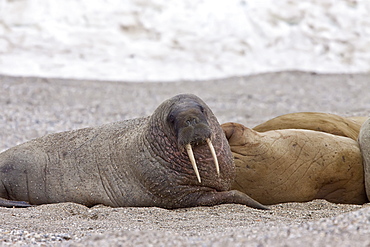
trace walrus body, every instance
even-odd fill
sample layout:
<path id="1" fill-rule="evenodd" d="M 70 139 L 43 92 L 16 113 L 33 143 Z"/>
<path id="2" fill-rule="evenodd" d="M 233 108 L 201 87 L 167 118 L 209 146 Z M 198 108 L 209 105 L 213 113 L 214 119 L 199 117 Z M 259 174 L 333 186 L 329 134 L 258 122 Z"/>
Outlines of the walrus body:
<path id="1" fill-rule="evenodd" d="M 364 172 L 365 182 L 365 186 L 368 200 L 370 201 L 370 118 L 368 118 L 363 124 L 360 131 L 359 138 L 359 143 L 363 158 Z"/>
<path id="2" fill-rule="evenodd" d="M 194 95 L 178 95 L 162 103 L 150 117 L 124 121 L 96 127 L 47 135 L 12 148 L 0 154 L 0 206 L 23 206 L 63 202 L 74 202 L 89 206 L 100 204 L 116 207 L 121 206 L 156 206 L 166 208 L 173 208 L 197 206 L 208 206 L 225 203 L 237 203 L 263 209 L 263 206 L 246 195 L 238 191 L 228 191 L 235 176 L 235 167 L 228 143 L 216 118 L 206 104 Z M 218 176 L 209 148 L 205 144 L 206 140 L 213 143 L 218 159 L 220 173 Z M 199 171 L 194 171 L 184 148 L 193 148 L 195 158 L 199 164 Z"/>
<path id="3" fill-rule="evenodd" d="M 291 113 L 279 116 L 269 120 L 259 125 L 254 127 L 253 130 L 260 132 L 265 132 L 270 130 L 291 129 L 304 129 L 322 132 L 330 133 L 334 135 L 347 137 L 352 139 L 357 140 L 360 130 L 362 123 L 367 119 L 363 117 L 350 117 L 346 118 L 334 114 L 315 112 L 299 112 L 297 113 Z"/>
<path id="4" fill-rule="evenodd" d="M 245 193 L 264 204 L 274 204 L 284 202 L 303 202 L 315 199 L 324 199 L 337 203 L 350 203 L 361 204 L 367 202 L 364 184 L 364 176 L 361 153 L 357 141 L 350 138 L 317 131 L 298 129 L 284 129 L 279 125 L 270 125 L 269 130 L 275 126 L 281 129 L 258 132 L 236 123 L 228 123 L 222 125 L 225 132 L 235 159 L 237 175 L 232 187 Z M 330 131 L 322 125 L 322 129 L 328 132 L 333 130 L 330 125 Z M 353 137 L 359 134 L 353 131 Z M 293 125 L 299 127 L 299 122 Z M 315 125 L 311 123 L 310 128 Z M 309 123 L 301 123 L 307 125 Z"/>

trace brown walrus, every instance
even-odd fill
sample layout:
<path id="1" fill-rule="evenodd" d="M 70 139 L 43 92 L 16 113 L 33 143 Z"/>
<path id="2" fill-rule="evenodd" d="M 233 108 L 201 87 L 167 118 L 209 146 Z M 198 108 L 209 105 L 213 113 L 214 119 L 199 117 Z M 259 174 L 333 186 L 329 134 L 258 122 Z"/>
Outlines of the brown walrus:
<path id="1" fill-rule="evenodd" d="M 362 156 L 357 139 L 364 118 L 345 118 L 331 114 L 319 113 L 293 113 L 277 117 L 251 129 L 240 124 L 228 123 L 222 125 L 228 139 L 234 157 L 237 170 L 237 177 L 231 188 L 238 189 L 264 204 L 274 204 L 284 202 L 302 202 L 317 199 L 325 199 L 332 202 L 361 204 L 367 202 L 364 184 L 364 174 L 362 162 Z"/>
<path id="2" fill-rule="evenodd" d="M 209 206 L 226 203 L 236 203 L 262 209 L 266 208 L 243 193 L 235 190 L 230 190 L 231 184 L 235 177 L 235 168 L 228 142 L 215 116 L 206 104 L 196 96 L 184 94 L 174 97 L 162 103 L 151 116 L 147 117 L 108 124 L 97 127 L 76 130 L 47 135 L 9 149 L 0 154 L 0 206 L 24 206 L 63 202 L 74 202 L 89 206 L 100 204 L 116 207 L 121 206 L 154 206 L 166 208 L 173 208 L 199 206 Z"/>

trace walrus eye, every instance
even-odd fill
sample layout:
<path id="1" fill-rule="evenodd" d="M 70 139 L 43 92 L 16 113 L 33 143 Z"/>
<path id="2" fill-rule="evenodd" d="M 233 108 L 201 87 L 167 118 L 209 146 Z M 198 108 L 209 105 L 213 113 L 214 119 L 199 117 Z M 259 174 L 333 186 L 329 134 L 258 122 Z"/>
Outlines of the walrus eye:
<path id="1" fill-rule="evenodd" d="M 199 105 L 199 107 L 202 113 L 206 112 L 205 111 L 203 106 Z"/>
<path id="2" fill-rule="evenodd" d="M 167 121 L 172 124 L 174 124 L 175 120 L 175 116 L 173 114 L 169 114 L 167 118 Z"/>

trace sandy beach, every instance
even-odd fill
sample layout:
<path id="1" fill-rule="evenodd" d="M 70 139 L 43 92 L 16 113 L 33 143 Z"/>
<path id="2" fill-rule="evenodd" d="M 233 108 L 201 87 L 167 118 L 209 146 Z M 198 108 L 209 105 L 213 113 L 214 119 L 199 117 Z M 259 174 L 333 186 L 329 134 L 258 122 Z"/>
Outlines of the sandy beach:
<path id="1" fill-rule="evenodd" d="M 332 113 L 344 116 L 370 116 L 369 74 L 333 74 L 327 75 L 292 71 L 288 72 L 271 73 L 209 81 L 154 82 L 148 83 L 90 81 L 43 78 L 31 78 L 0 76 L 0 150 L 2 151 L 26 141 L 46 134 L 150 115 L 161 102 L 179 93 L 192 93 L 197 95 L 209 105 L 221 123 L 233 121 L 252 127 L 274 117 L 287 113 L 309 111 Z M 72 203 L 44 205 L 24 209 L 14 208 L 0 208 L 0 245 L 26 246 L 30 245 L 51 246 L 229 246 L 370 246 L 370 211 L 369 204 L 361 205 L 332 204 L 321 199 L 305 203 L 287 203 L 270 206 L 271 210 L 267 211 L 253 209 L 240 205 L 225 205 L 169 210 L 158 208 L 111 208 L 99 205 L 91 208 Z"/>

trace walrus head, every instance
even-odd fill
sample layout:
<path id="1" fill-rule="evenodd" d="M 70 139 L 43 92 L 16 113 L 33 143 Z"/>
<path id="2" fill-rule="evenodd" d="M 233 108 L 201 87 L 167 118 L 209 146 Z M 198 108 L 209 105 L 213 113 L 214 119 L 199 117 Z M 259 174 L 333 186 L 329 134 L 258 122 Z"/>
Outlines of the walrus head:
<path id="1" fill-rule="evenodd" d="M 208 187 L 217 188 L 217 190 L 224 190 L 230 186 L 235 173 L 233 163 L 231 152 L 228 147 L 228 144 L 220 125 L 210 108 L 197 96 L 189 94 L 181 94 L 165 101 L 159 106 L 151 117 L 151 144 L 153 148 L 159 150 L 157 156 L 170 163 L 172 168 L 179 172 L 184 172 L 189 175 L 188 168 L 184 165 L 190 162 L 197 178 L 198 182 Z M 222 180 L 212 178 L 209 174 L 216 174 Z M 202 180 L 200 175 L 208 177 Z M 198 161 L 200 166 L 196 165 Z"/>
<path id="2" fill-rule="evenodd" d="M 169 125 L 173 128 L 177 139 L 177 143 L 179 150 L 186 150 L 193 167 L 195 173 L 199 182 L 201 183 L 201 180 L 197 165 L 193 153 L 192 146 L 203 145 L 207 143 L 213 158 L 218 176 L 220 172 L 217 156 L 211 140 L 211 135 L 212 131 L 209 124 L 207 120 L 207 113 L 204 108 L 199 102 L 195 101 L 184 101 L 180 102 L 173 106 L 167 117 L 167 121 Z"/>

